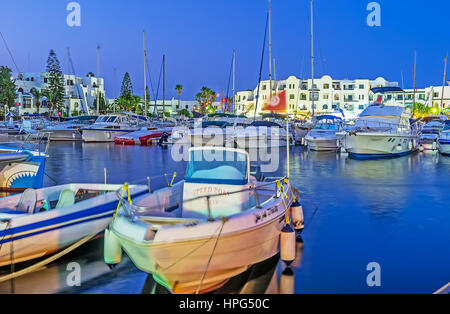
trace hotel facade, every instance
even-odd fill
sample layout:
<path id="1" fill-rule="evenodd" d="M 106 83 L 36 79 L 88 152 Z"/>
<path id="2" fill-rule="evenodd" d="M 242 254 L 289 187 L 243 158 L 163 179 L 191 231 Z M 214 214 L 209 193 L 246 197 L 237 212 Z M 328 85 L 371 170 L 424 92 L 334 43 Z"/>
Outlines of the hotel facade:
<path id="1" fill-rule="evenodd" d="M 63 74 L 63 84 L 65 92 L 63 107 L 69 116 L 73 113 L 86 114 L 94 114 L 96 111 L 96 100 L 98 95 L 102 96 L 108 104 L 109 100 L 105 96 L 104 79 L 91 76 L 79 77 L 73 75 Z M 16 111 L 19 115 L 28 114 L 33 114 L 37 112 L 36 106 L 37 100 L 34 94 L 34 90 L 41 91 L 48 87 L 48 78 L 49 74 L 46 71 L 41 73 L 20 73 L 15 79 L 17 93 L 16 106 Z M 46 97 L 41 97 L 39 100 L 41 104 L 39 111 L 41 113 L 48 112 L 47 101 Z"/>
<path id="2" fill-rule="evenodd" d="M 346 117 L 351 118 L 357 117 L 374 99 L 374 95 L 370 90 L 375 87 L 398 87 L 398 82 L 391 82 L 381 77 L 372 80 L 368 79 L 342 80 L 334 79 L 330 76 L 326 75 L 314 80 L 314 87 L 311 79 L 300 79 L 294 76 L 290 76 L 286 80 L 276 81 L 261 81 L 258 92 L 258 85 L 254 90 L 240 91 L 235 94 L 235 111 L 240 114 L 254 114 L 256 104 L 256 95 L 260 92 L 256 111 L 257 115 L 264 113 L 263 106 L 269 101 L 270 96 L 285 91 L 287 113 L 302 114 L 312 113 L 312 100 L 314 96 L 314 114 L 328 114 L 340 110 L 344 111 Z M 430 87 L 423 89 L 416 89 L 416 101 L 429 106 L 440 106 L 441 99 L 443 101 L 442 108 L 450 107 L 450 86 L 445 86 L 443 100 L 442 97 L 442 87 Z M 384 100 L 389 103 L 407 106 L 412 106 L 414 90 L 408 89 L 401 93 L 394 93 L 386 94 Z"/>

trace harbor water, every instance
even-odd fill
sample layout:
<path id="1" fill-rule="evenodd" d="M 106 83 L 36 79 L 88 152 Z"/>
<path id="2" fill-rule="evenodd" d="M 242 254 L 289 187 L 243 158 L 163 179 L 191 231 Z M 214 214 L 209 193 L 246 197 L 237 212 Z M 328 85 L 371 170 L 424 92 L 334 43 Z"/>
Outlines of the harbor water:
<path id="1" fill-rule="evenodd" d="M 300 293 L 432 293 L 447 283 L 450 279 L 450 158 L 429 152 L 412 154 L 401 158 L 363 161 L 353 160 L 345 154 L 311 152 L 302 147 L 292 147 L 290 151 L 290 173 L 292 185 L 300 190 L 300 195 L 305 215 L 305 228 L 302 234 L 302 243 L 298 243 L 297 260 L 293 268 L 293 275 L 289 277 L 291 292 Z M 58 143 L 52 142 L 49 147 L 45 182 L 46 186 L 70 183 L 104 183 L 106 170 L 106 182 L 122 184 L 126 182 L 146 184 L 146 177 L 156 177 L 166 173 L 170 181 L 173 173 L 177 171 L 177 179 L 182 179 L 187 163 L 173 161 L 171 147 L 118 146 L 112 143 L 91 144 L 83 143 Z M 103 262 L 103 243 L 101 237 L 44 268 L 14 281 L 0 284 L 0 291 L 4 293 L 44 293 L 65 292 L 88 293 L 148 293 L 165 291 L 155 287 L 148 275 L 135 268 L 131 261 L 125 259 L 117 268 L 110 270 Z M 258 278 L 266 279 L 254 283 L 253 291 L 278 293 L 282 286 L 284 265 L 275 258 L 265 264 Z M 367 280 L 373 270 L 367 267 L 371 263 L 378 263 L 380 272 L 380 286 L 370 287 Z M 71 261 L 81 265 L 81 284 L 76 286 L 70 285 Z M 275 172 L 266 175 L 286 175 L 286 149 L 279 148 L 279 165 Z M 151 186 L 157 188 L 165 184 L 163 179 Z M 253 275 L 246 275 L 239 280 L 250 281 Z"/>

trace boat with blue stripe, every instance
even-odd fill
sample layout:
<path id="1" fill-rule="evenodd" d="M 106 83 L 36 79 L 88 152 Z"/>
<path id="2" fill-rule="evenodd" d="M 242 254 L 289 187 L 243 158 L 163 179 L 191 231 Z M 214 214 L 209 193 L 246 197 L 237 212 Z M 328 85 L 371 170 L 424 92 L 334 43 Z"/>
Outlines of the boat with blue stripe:
<path id="1" fill-rule="evenodd" d="M 119 193 L 123 185 L 101 184 L 69 184 L 34 190 L 36 189 L 27 189 L 24 193 L 0 199 L 0 266 L 26 261 L 59 251 L 87 236 L 103 232 L 104 228 L 109 224 L 118 205 Z M 135 197 L 148 192 L 148 188 L 144 186 L 129 186 L 130 196 Z"/>

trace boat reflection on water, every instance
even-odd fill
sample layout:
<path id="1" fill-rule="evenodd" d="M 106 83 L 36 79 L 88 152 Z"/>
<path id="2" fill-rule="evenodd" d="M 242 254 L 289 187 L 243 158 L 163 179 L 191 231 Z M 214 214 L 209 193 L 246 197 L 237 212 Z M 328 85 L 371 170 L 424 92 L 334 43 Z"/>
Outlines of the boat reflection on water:
<path id="1" fill-rule="evenodd" d="M 296 245 L 296 258 L 288 268 L 280 259 L 280 255 L 278 254 L 264 261 L 252 266 L 245 272 L 230 279 L 220 288 L 209 293 L 212 294 L 295 294 L 295 270 L 300 268 L 303 255 L 303 251 L 304 245 L 303 240 L 299 235 Z M 141 292 L 143 294 L 170 294 L 171 292 L 154 280 L 153 276 L 149 275 Z"/>
<path id="2" fill-rule="evenodd" d="M 110 272 L 109 268 L 103 261 L 102 257 L 103 243 L 103 239 L 97 239 L 86 244 L 55 262 L 45 266 L 30 273 L 5 282 L 0 283 L 0 294 L 46 294 L 55 293 L 74 292 L 77 284 L 77 272 L 80 276 L 79 281 L 85 283 L 103 274 Z M 19 271 L 33 265 L 44 258 L 41 258 L 18 264 L 14 266 L 14 271 Z M 6 275 L 10 273 L 11 269 L 8 265 L 7 267 L 0 267 L 0 276 Z"/>

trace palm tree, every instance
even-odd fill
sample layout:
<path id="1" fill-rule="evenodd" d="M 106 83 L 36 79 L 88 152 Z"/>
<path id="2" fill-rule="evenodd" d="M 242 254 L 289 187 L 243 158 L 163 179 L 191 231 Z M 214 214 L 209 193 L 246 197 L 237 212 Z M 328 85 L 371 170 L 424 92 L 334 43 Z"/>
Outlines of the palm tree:
<path id="1" fill-rule="evenodd" d="M 41 91 L 38 90 L 33 88 L 32 90 L 32 94 L 36 100 L 35 106 L 36 104 L 36 110 L 37 114 L 39 114 L 40 104 L 41 106 L 40 99 L 41 99 L 43 95 Z"/>
<path id="2" fill-rule="evenodd" d="M 176 84 L 175 90 L 177 91 L 178 99 L 178 107 L 180 110 L 180 98 L 183 88 L 183 86 L 179 84 L 177 86 Z"/>

